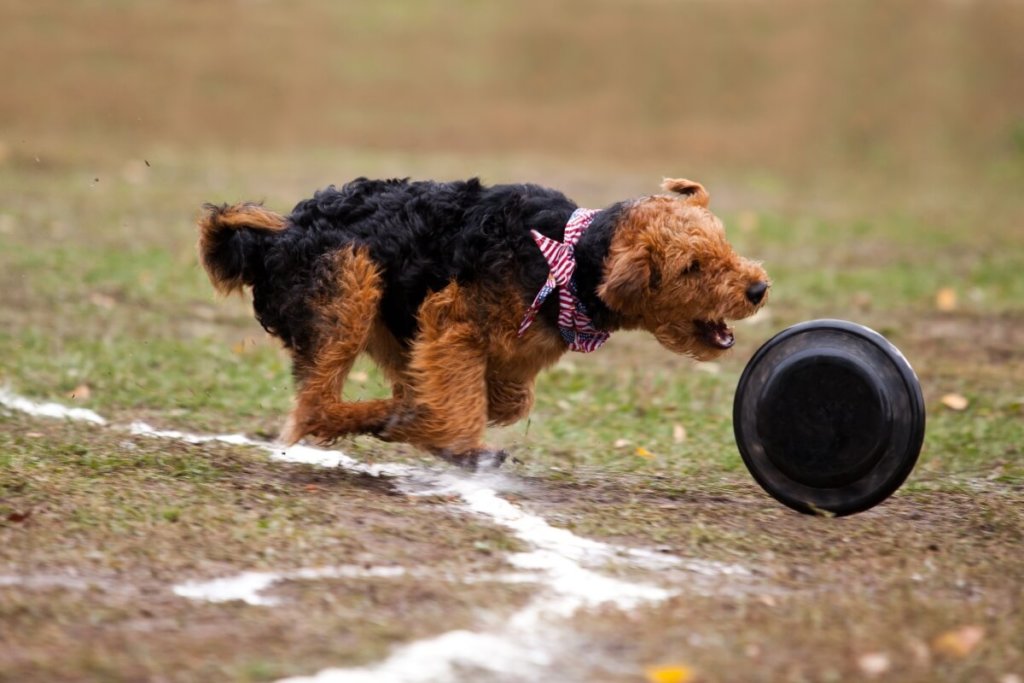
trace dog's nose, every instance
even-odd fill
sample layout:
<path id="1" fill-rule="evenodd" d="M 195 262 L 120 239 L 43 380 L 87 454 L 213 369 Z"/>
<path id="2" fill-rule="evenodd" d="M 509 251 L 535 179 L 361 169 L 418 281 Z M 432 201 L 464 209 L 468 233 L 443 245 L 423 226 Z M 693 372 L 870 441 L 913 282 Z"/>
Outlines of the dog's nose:
<path id="1" fill-rule="evenodd" d="M 748 286 L 746 290 L 746 296 L 751 303 L 755 305 L 759 304 L 763 299 L 769 287 L 768 283 L 761 281 L 756 281 Z"/>

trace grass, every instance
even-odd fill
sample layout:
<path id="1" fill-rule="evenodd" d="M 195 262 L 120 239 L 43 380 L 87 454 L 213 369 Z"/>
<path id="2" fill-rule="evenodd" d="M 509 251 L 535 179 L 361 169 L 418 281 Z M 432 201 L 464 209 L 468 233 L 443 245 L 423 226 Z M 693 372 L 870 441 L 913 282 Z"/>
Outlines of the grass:
<path id="1" fill-rule="evenodd" d="M 690 174 L 706 184 L 739 252 L 762 259 L 775 281 L 767 314 L 739 326 L 736 351 L 716 363 L 697 366 L 638 334 L 617 334 L 599 354 L 569 357 L 541 377 L 531 419 L 490 435 L 516 455 L 517 502 L 582 535 L 753 567 L 760 582 L 754 592 L 691 594 L 630 614 L 596 609 L 571 623 L 588 651 L 564 657 L 564 680 L 594 679 L 596 662 L 617 662 L 601 680 L 641 680 L 644 665 L 673 661 L 696 667 L 706 680 L 857 680 L 862 654 L 882 652 L 891 663 L 882 680 L 1000 680 L 1024 673 L 1020 633 L 1024 491 L 1024 233 L 1022 105 L 1019 81 L 1021 13 L 1008 4 L 928 7 L 928 21 L 916 21 L 914 3 L 898 10 L 909 28 L 896 39 L 888 11 L 851 4 L 810 12 L 801 4 L 636 3 L 528 4 L 517 13 L 474 3 L 273 6 L 86 3 L 14 2 L 0 28 L 0 112 L 9 123 L 0 144 L 0 382 L 23 395 L 93 408 L 120 426 L 138 418 L 169 429 L 275 436 L 292 398 L 288 360 L 252 319 L 247 300 L 215 298 L 194 256 L 192 220 L 202 202 L 259 199 L 282 211 L 319 186 L 364 174 L 543 182 L 592 207 L 653 190 L 662 175 Z M 527 600 L 531 587 L 447 582 L 440 579 L 293 582 L 276 586 L 279 607 L 195 603 L 173 596 L 168 587 L 180 579 L 353 562 L 429 568 L 439 575 L 501 570 L 517 543 L 504 531 L 452 513 L 445 501 L 397 496 L 387 484 L 343 472 L 275 462 L 251 448 L 166 442 L 0 410 L 0 576 L 37 577 L 41 586 L 0 585 L 0 680 L 260 680 L 373 661 L 395 644 L 479 623 L 481 608 L 499 618 Z M 922 459 L 903 489 L 876 510 L 840 520 L 797 516 L 773 502 L 750 480 L 732 441 L 731 402 L 743 365 L 760 343 L 785 326 L 814 317 L 851 318 L 882 331 L 905 352 L 922 380 L 929 417 Z M 938 655 L 933 639 L 966 624 L 986 629 L 978 649 L 963 657 Z M 420 460 L 422 453 L 360 437 L 341 445 L 366 460 Z M 356 398 L 388 391 L 369 363 L 360 364 L 349 387 Z M 969 399 L 963 412 L 944 407 L 949 392 Z M 936 304 L 943 289 L 952 291 L 956 306 Z"/>
<path id="2" fill-rule="evenodd" d="M 768 314 L 738 327 L 738 350 L 715 364 L 699 366 L 665 352 L 643 334 L 620 334 L 599 355 L 570 357 L 541 377 L 536 408 L 529 420 L 491 435 L 523 461 L 512 469 L 528 488 L 521 502 L 582 535 L 754 566 L 772 589 L 765 595 L 686 598 L 645 612 L 627 644 L 617 640 L 622 617 L 590 614 L 573 626 L 593 647 L 633 666 L 682 659 L 713 680 L 725 678 L 739 655 L 750 681 L 859 677 L 858 655 L 883 650 L 901 680 L 990 678 L 1020 669 L 1022 654 L 1010 625 L 1018 622 L 1024 467 L 1020 352 L 1024 323 L 1018 312 L 1019 285 L 1008 276 L 1024 265 L 1019 237 L 1001 230 L 980 234 L 973 212 L 937 225 L 924 214 L 878 205 L 866 216 L 768 208 L 754 212 L 737 205 L 722 211 L 740 251 L 763 258 L 776 283 Z M 165 586 L 187 576 L 210 577 L 249 569 L 328 565 L 356 557 L 406 565 L 469 568 L 498 567 L 509 540 L 502 531 L 451 518 L 439 507 L 390 496 L 350 475 L 266 462 L 262 455 L 230 447 L 171 444 L 5 414 L 0 475 L 0 531 L 5 574 L 84 577 L 95 584 L 85 594 L 70 588 L 6 589 L 4 676 L 17 679 L 131 679 L 178 671 L 178 676 L 262 680 L 321 667 L 374 661 L 392 644 L 472 623 L 475 605 L 509 611 L 526 593 L 490 585 L 484 590 L 403 581 L 370 585 L 330 581 L 285 588 L 288 607 L 271 611 L 237 605 L 197 605 L 168 597 Z M 270 439 L 288 408 L 291 391 L 287 358 L 251 319 L 246 300 L 214 298 L 192 252 L 189 219 L 205 181 L 194 179 L 206 161 L 177 158 L 159 170 L 171 183 L 111 181 L 104 193 L 68 180 L 88 176 L 89 161 L 25 176 L 8 165 L 0 281 L 6 293 L 0 342 L 2 381 L 25 395 L 91 407 L 121 424 L 139 418 L 167 428 L 245 432 Z M 739 373 L 756 346 L 785 325 L 818 316 L 848 317 L 877 327 L 902 348 L 920 373 L 930 414 L 922 462 L 903 489 L 879 509 L 843 521 L 793 516 L 758 491 L 732 444 L 731 401 Z M 985 627 L 985 646 L 969 658 L 921 657 L 921 644 L 966 623 Z M 407 449 L 360 438 L 342 446 L 370 460 L 423 458 Z M 349 388 L 357 398 L 387 391 L 371 364 L 361 363 Z M 226 181 L 213 198 L 246 183 L 248 161 L 219 160 Z M 619 196 L 596 176 L 566 176 L 601 202 Z M 325 165 L 320 153 L 279 158 L 281 168 Z M 936 310 L 935 293 L 944 286 L 957 291 L 957 311 Z M 965 394 L 971 406 L 960 413 L 939 402 L 948 391 Z M 94 646 L 74 645 L 83 627 L 102 635 Z M 184 620 L 195 625 L 178 634 L 159 625 Z M 90 391 L 87 399 L 68 398 L 82 384 Z M 132 587 L 128 596 L 110 590 L 110 582 Z M 55 647 L 70 654 L 57 663 L 49 656 Z M 145 639 L 132 634 L 139 623 L 149 625 Z M 339 641 L 309 634 L 346 633 Z M 89 230 L 71 230 L 78 215 Z M 138 595 L 163 595 L 152 605 Z M 355 616 L 375 613 L 372 625 Z M 52 198 L 41 206 L 32 193 Z"/>
<path id="3" fill-rule="evenodd" d="M 396 496 L 382 483 L 335 471 L 265 461 L 260 455 L 221 446 L 160 442 L 84 425 L 41 421 L 5 415 L 0 447 L 5 454 L 0 485 L 0 530 L 6 546 L 0 575 L 31 577 L 42 584 L 36 588 L 4 586 L 0 605 L 2 680 L 78 679 L 135 680 L 163 673 L 178 681 L 205 678 L 256 680 L 288 674 L 287 662 L 294 657 L 318 666 L 368 662 L 382 655 L 393 642 L 429 636 L 437 629 L 472 625 L 481 599 L 500 613 L 522 602 L 526 589 L 483 583 L 451 592 L 447 580 L 385 581 L 319 580 L 296 594 L 286 584 L 272 593 L 287 592 L 284 610 L 251 608 L 238 604 L 197 604 L 171 596 L 167 585 L 189 578 L 229 575 L 241 570 L 272 570 L 341 564 L 431 566 L 442 575 L 489 571 L 504 566 L 499 553 L 516 549 L 502 533 L 451 514 L 441 501 Z"/>

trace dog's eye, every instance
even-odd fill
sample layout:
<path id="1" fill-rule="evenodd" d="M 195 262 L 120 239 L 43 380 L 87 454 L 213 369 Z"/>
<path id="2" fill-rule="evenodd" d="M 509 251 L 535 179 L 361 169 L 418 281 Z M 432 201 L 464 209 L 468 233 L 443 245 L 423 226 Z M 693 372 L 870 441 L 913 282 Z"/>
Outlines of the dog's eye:
<path id="1" fill-rule="evenodd" d="M 701 268 L 699 260 L 693 260 L 688 266 L 681 271 L 681 275 L 691 275 L 699 273 Z"/>

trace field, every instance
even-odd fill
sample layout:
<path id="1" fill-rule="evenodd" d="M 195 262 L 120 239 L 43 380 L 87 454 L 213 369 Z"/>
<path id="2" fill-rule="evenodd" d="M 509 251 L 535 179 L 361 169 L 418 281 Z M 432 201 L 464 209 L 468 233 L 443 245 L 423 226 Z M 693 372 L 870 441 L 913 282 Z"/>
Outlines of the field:
<path id="1" fill-rule="evenodd" d="M 498 3 L 456 2 L 79 2 L 7 0 L 0 9 L 0 524 L 0 681 L 264 681 L 326 672 L 319 680 L 672 681 L 1020 681 L 1024 678 L 1024 87 L 1024 8 L 1014 2 L 845 3 L 636 0 Z M 216 298 L 195 256 L 193 222 L 201 203 L 257 199 L 282 212 L 317 188 L 361 175 L 538 182 L 560 188 L 585 207 L 654 192 L 666 174 L 704 182 L 738 252 L 763 261 L 774 282 L 766 312 L 737 326 L 737 347 L 719 362 L 701 365 L 673 355 L 642 334 L 617 334 L 598 354 L 569 356 L 541 377 L 531 419 L 490 435 L 515 456 L 499 475 L 464 475 L 412 449 L 358 437 L 337 445 L 346 456 L 269 447 L 291 403 L 288 358 L 252 318 L 247 298 Z M 821 316 L 872 325 L 902 349 L 922 379 L 929 426 L 920 463 L 900 492 L 870 512 L 841 519 L 797 515 L 765 496 L 746 472 L 732 439 L 731 407 L 738 376 L 757 346 L 788 325 Z M 352 397 L 380 397 L 387 389 L 368 362 L 353 373 Z M 91 411 L 105 422 L 34 415 L 49 402 Z M 238 577 L 233 600 L 212 600 L 207 581 Z M 171 429 L 191 436 L 245 434 L 246 440 L 173 438 Z"/>

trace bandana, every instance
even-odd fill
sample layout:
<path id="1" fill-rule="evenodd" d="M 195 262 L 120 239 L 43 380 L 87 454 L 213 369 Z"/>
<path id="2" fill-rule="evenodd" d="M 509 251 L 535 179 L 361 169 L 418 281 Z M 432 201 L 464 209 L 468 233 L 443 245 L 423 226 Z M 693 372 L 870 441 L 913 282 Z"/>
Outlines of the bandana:
<path id="1" fill-rule="evenodd" d="M 589 226 L 598 211 L 579 208 L 574 211 L 566 225 L 564 233 L 564 242 L 557 242 L 531 229 L 531 235 L 550 266 L 547 280 L 528 309 L 518 330 L 518 335 L 522 336 L 535 319 L 543 302 L 554 290 L 558 289 L 559 301 L 558 326 L 561 335 L 572 351 L 588 353 L 597 350 L 608 338 L 611 333 L 597 329 L 577 295 L 575 282 L 573 276 L 576 265 L 574 254 L 574 246 Z"/>

